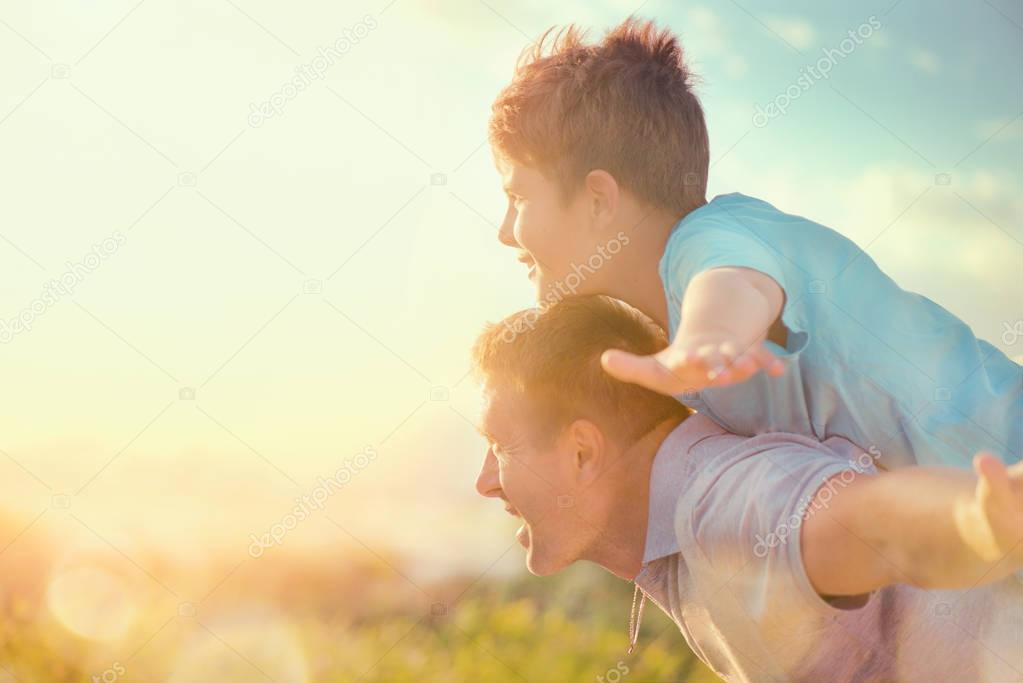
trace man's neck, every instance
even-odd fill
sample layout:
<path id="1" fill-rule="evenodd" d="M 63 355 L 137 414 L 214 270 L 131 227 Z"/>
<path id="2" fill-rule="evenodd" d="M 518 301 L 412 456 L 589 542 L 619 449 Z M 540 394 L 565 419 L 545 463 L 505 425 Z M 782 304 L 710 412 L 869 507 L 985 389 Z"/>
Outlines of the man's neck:
<path id="1" fill-rule="evenodd" d="M 650 497 L 650 481 L 653 462 L 664 440 L 685 418 L 674 417 L 660 423 L 642 437 L 631 447 L 620 455 L 621 462 L 613 464 L 614 471 L 607 474 L 613 478 L 609 487 L 612 503 L 609 512 L 607 525 L 598 542 L 584 558 L 597 563 L 621 578 L 632 580 L 641 571 L 646 542 Z"/>

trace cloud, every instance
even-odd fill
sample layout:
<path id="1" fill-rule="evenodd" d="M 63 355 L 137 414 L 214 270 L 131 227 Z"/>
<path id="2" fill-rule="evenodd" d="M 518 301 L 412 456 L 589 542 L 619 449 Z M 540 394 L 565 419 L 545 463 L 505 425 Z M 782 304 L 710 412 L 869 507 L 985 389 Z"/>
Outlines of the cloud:
<path id="1" fill-rule="evenodd" d="M 730 55 L 724 59 L 724 70 L 727 76 L 731 78 L 736 79 L 743 77 L 748 71 L 748 64 L 744 58 L 740 55 Z"/>
<path id="2" fill-rule="evenodd" d="M 980 120 L 976 125 L 976 131 L 979 138 L 986 139 L 996 136 L 1001 140 L 1018 139 L 1023 137 L 1023 116 L 1018 116 L 1014 119 L 1005 117 Z"/>
<path id="3" fill-rule="evenodd" d="M 730 40 L 724 23 L 712 9 L 701 5 L 693 5 L 686 11 L 684 23 L 678 26 L 682 44 L 689 58 L 693 56 L 713 61 L 729 79 L 741 79 L 748 71 L 748 63 L 744 57 L 736 51 Z"/>
<path id="4" fill-rule="evenodd" d="M 694 45 L 696 50 L 705 55 L 719 56 L 725 52 L 728 43 L 725 33 L 723 23 L 715 12 L 709 8 L 701 5 L 694 5 L 686 12 L 684 25 L 680 27 L 685 39 L 685 46 Z"/>
<path id="5" fill-rule="evenodd" d="M 793 46 L 800 50 L 810 48 L 815 44 L 816 32 L 812 25 L 803 19 L 790 17 L 773 17 L 767 19 L 766 24 L 772 30 Z"/>
<path id="6" fill-rule="evenodd" d="M 930 74 L 936 74 L 940 66 L 940 62 L 938 56 L 934 53 L 924 49 L 914 49 L 909 56 L 909 60 L 911 64 L 920 70 Z"/>

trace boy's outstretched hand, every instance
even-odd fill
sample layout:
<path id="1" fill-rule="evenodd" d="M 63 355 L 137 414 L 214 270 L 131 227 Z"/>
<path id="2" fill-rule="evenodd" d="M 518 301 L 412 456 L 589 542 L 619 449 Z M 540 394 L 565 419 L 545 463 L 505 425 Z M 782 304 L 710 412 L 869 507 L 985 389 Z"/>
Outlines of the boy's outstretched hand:
<path id="1" fill-rule="evenodd" d="M 1007 468 L 999 459 L 989 453 L 980 453 L 974 457 L 973 466 L 978 478 L 973 498 L 957 508 L 956 521 L 963 540 L 982 560 L 991 563 L 998 563 L 1006 559 L 1013 568 L 1023 566 L 1023 461 Z"/>
<path id="2" fill-rule="evenodd" d="M 714 386 L 721 386 L 743 382 L 762 369 L 772 376 L 782 375 L 784 368 L 782 362 L 759 342 L 741 351 L 734 342 L 704 339 L 677 339 L 661 352 L 648 356 L 641 356 L 619 350 L 608 350 L 602 354 L 601 363 L 606 372 L 619 380 L 636 384 L 669 396 L 674 396 Z"/>

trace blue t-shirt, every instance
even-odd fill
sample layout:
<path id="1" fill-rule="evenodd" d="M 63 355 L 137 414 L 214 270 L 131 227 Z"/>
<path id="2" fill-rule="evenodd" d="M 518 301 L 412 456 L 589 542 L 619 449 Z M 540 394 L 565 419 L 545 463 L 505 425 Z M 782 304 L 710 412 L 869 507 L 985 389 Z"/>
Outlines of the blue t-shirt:
<path id="1" fill-rule="evenodd" d="M 878 465 L 889 468 L 917 464 L 968 466 L 976 452 L 987 449 L 1009 463 L 1023 459 L 1023 368 L 987 342 L 977 338 L 965 323 L 926 297 L 901 289 L 868 255 L 839 233 L 802 217 L 786 214 L 764 201 L 735 193 L 719 196 L 684 217 L 670 235 L 659 269 L 668 302 L 671 339 L 677 334 L 683 294 L 695 275 L 717 267 L 743 267 L 760 271 L 775 280 L 786 293 L 782 319 L 788 331 L 786 348 L 766 342 L 785 364 L 785 375 L 771 378 L 761 371 L 745 383 L 678 396 L 679 400 L 737 434 L 748 436 L 778 431 L 808 435 L 821 440 L 840 435 L 875 455 Z"/>

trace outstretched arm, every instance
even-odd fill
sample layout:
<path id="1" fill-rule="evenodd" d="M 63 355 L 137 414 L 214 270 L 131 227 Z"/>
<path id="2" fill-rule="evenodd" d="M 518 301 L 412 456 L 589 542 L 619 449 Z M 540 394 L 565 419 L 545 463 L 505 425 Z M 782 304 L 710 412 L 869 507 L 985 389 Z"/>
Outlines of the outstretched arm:
<path id="1" fill-rule="evenodd" d="M 758 271 L 746 268 L 723 267 L 708 270 L 694 277 L 684 293 L 679 328 L 675 338 L 665 350 L 650 356 L 640 356 L 617 350 L 610 350 L 603 355 L 602 362 L 606 372 L 621 380 L 634 383 L 664 394 L 671 395 L 745 381 L 762 368 L 774 376 L 782 372 L 781 362 L 762 346 L 768 330 L 781 313 L 785 293 L 772 278 Z"/>
<path id="2" fill-rule="evenodd" d="M 873 476 L 859 475 L 832 496 L 827 505 L 804 520 L 801 533 L 802 558 L 810 580 L 819 595 L 860 595 L 892 583 L 906 583 L 929 589 L 963 589 L 1000 580 L 1023 567 L 1023 463 L 1007 468 L 991 454 L 978 454 L 974 460 L 975 474 L 954 468 L 912 467 Z"/>

